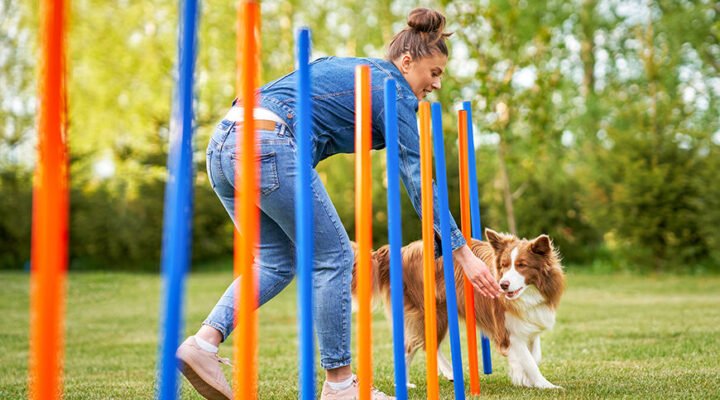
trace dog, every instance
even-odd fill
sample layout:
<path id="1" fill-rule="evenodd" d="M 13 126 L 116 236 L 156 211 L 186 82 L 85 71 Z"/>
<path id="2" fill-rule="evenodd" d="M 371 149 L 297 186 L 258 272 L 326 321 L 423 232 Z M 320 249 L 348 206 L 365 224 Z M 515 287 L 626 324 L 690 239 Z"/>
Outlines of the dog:
<path id="1" fill-rule="evenodd" d="M 508 358 L 510 379 L 513 385 L 548 389 L 560 387 L 549 382 L 542 374 L 538 366 L 541 360 L 540 334 L 554 327 L 556 311 L 565 286 L 565 280 L 560 256 L 547 235 L 541 235 L 532 240 L 528 240 L 486 229 L 487 242 L 472 240 L 469 245 L 474 254 L 484 261 L 498 281 L 504 294 L 498 299 L 490 299 L 476 293 L 474 297 L 475 321 L 480 330 L 493 341 L 498 351 Z M 405 357 L 407 372 L 417 351 L 425 346 L 423 271 L 423 246 L 420 240 L 401 248 L 404 288 Z M 376 250 L 372 255 L 373 297 L 380 297 L 385 306 L 385 312 L 391 322 L 389 245 Z M 448 328 L 448 319 L 442 257 L 435 262 L 437 340 L 438 346 L 446 336 Z M 454 271 L 459 317 L 465 319 L 464 279 L 462 267 L 455 265 Z M 439 350 L 437 356 L 439 373 L 453 381 L 452 366 Z M 353 298 L 356 292 L 356 268 L 354 268 L 352 283 Z M 408 381 L 408 387 L 415 387 Z"/>

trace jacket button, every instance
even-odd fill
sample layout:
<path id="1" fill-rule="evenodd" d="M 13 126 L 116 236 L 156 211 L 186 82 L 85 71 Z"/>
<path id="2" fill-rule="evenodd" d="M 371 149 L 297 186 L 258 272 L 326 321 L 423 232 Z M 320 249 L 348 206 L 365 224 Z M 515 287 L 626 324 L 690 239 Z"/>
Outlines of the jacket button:
<path id="1" fill-rule="evenodd" d="M 288 113 L 287 116 L 288 119 L 292 119 L 293 118 L 293 114 L 292 113 Z"/>

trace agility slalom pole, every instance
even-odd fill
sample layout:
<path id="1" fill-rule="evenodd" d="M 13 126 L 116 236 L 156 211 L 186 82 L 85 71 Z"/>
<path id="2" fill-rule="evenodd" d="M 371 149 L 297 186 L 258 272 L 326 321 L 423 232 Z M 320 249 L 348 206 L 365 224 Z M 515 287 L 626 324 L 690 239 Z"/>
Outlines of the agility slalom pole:
<path id="1" fill-rule="evenodd" d="M 184 0 L 182 5 L 178 47 L 178 78 L 168 156 L 168 176 L 165 195 L 164 210 L 162 264 L 164 297 L 161 311 L 164 315 L 162 326 L 160 375 L 160 386 L 158 395 L 159 399 L 173 399 L 177 397 L 177 364 L 175 353 L 183 329 L 182 316 L 182 308 L 185 277 L 190 261 L 192 219 L 193 167 L 192 159 L 193 109 L 192 110 L 194 69 L 197 43 L 197 0 Z"/>
<path id="2" fill-rule="evenodd" d="M 65 285 L 67 273 L 69 204 L 66 117 L 66 69 L 65 48 L 67 4 L 62 0 L 44 0 L 41 4 L 41 49 L 40 56 L 38 140 L 37 164 L 33 184 L 33 209 L 31 251 L 31 302 L 29 380 L 29 398 L 38 400 L 57 399 L 62 397 L 64 307 L 65 303 Z"/>
<path id="3" fill-rule="evenodd" d="M 442 109 L 440 103 L 434 102 L 432 108 L 433 140 L 434 144 L 439 213 L 444 277 L 446 290 L 446 303 L 448 315 L 448 321 L 454 383 L 455 400 L 465 400 L 464 385 L 464 372 L 462 366 L 461 347 L 460 343 L 457 301 L 451 239 L 449 202 L 447 184 L 447 179 L 442 122 Z"/>
<path id="4" fill-rule="evenodd" d="M 234 398 L 253 400 L 257 398 L 257 345 L 258 329 L 257 312 L 258 298 L 256 278 L 253 267 L 254 253 L 259 237 L 259 200 L 258 183 L 259 165 L 256 155 L 256 137 L 253 110 L 256 103 L 255 95 L 258 79 L 258 70 L 257 43 L 259 39 L 259 3 L 252 1 L 244 1 L 239 11 L 242 17 L 238 32 L 242 46 L 240 63 L 241 73 L 240 98 L 243 105 L 243 117 L 241 145 L 236 146 L 236 157 L 241 160 L 240 172 L 235 174 L 235 218 L 239 223 L 240 229 L 234 231 L 234 274 L 240 278 L 236 296 L 236 311 L 237 335 L 234 342 L 235 376 Z"/>
<path id="5" fill-rule="evenodd" d="M 419 122 L 421 165 L 421 196 L 422 218 L 423 265 L 424 298 L 425 320 L 426 366 L 427 396 L 428 400 L 437 400 L 439 396 L 439 388 L 437 362 L 437 335 L 435 270 L 433 216 L 432 165 L 432 147 L 430 131 L 430 106 L 429 102 L 421 101 L 419 105 Z"/>
<path id="6" fill-rule="evenodd" d="M 392 316 L 395 381 L 396 391 L 395 396 L 397 400 L 407 400 L 407 377 L 404 352 L 404 324 L 403 275 L 401 250 L 402 242 L 400 200 L 398 124 L 396 80 L 387 78 L 384 84 L 384 99 L 385 119 L 387 174 L 388 233 L 390 252 L 390 285 Z"/>
<path id="7" fill-rule="evenodd" d="M 260 36 L 262 19 L 261 18 L 260 0 L 237 0 L 236 19 L 237 23 L 236 30 L 236 93 L 240 101 L 244 98 L 242 97 L 245 71 L 242 67 L 243 63 L 243 59 L 246 55 L 244 37 L 246 32 L 246 28 L 250 30 L 249 24 L 251 19 L 254 19 L 253 25 L 254 49 L 254 54 L 247 54 L 253 59 L 247 61 L 253 63 L 256 67 L 254 71 L 255 84 L 261 81 L 261 43 Z M 253 3 L 255 6 L 246 6 L 247 3 Z M 253 15 L 248 17 L 248 13 Z"/>
<path id="8" fill-rule="evenodd" d="M 372 378 L 371 280 L 372 222 L 372 197 L 371 164 L 370 152 L 371 148 L 371 99 L 370 95 L 371 79 L 369 65 L 356 66 L 355 75 L 355 196 L 356 220 L 356 240 L 359 248 L 357 258 L 357 288 L 359 300 L 358 323 L 358 376 L 360 400 L 370 400 L 371 396 Z"/>
<path id="9" fill-rule="evenodd" d="M 296 250 L 299 312 L 299 350 L 300 360 L 299 365 L 300 399 L 315 399 L 315 375 L 313 323 L 313 281 L 312 277 L 313 267 L 313 246 L 314 240 L 313 229 L 313 208 L 311 184 L 312 171 L 311 150 L 311 136 L 312 112 L 309 58 L 311 49 L 310 30 L 306 28 L 298 29 L 296 55 L 298 70 L 297 105 L 298 127 L 296 137 L 298 158 L 297 163 L 298 172 L 296 178 L 295 217 L 297 222 L 296 227 Z"/>
<path id="10" fill-rule="evenodd" d="M 477 186 L 477 180 L 475 154 L 474 139 L 471 104 L 468 100 L 463 103 L 463 108 L 467 113 L 467 122 L 468 164 L 469 169 L 468 174 L 472 232 L 472 237 L 482 241 L 482 233 L 479 200 L 479 196 Z M 483 372 L 487 375 L 492 373 L 492 363 L 490 345 L 489 339 L 483 334 L 481 340 L 483 363 Z"/>
<path id="11" fill-rule="evenodd" d="M 467 112 L 459 109 L 458 114 L 459 165 L 460 206 L 461 212 L 461 230 L 466 241 L 470 246 L 471 238 L 470 207 L 468 185 L 468 163 Z M 465 306 L 465 320 L 467 335 L 468 353 L 470 377 L 470 386 L 471 394 L 476 395 L 480 395 L 480 386 L 478 370 L 478 356 L 475 315 L 474 308 L 474 289 L 468 277 L 464 273 L 463 278 L 463 282 Z"/>

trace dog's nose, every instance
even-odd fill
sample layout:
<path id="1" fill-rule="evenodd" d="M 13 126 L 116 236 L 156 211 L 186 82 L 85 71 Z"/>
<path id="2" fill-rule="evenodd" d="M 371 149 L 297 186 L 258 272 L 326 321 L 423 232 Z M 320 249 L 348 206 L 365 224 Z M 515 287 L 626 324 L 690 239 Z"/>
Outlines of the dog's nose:
<path id="1" fill-rule="evenodd" d="M 507 290 L 510 284 L 509 281 L 501 281 L 500 284 L 501 289 L 505 291 Z"/>

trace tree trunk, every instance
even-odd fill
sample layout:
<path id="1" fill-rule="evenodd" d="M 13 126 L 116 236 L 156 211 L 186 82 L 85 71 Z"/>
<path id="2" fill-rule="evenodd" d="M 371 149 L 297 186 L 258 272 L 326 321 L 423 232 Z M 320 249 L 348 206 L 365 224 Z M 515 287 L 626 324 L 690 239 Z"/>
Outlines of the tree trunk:
<path id="1" fill-rule="evenodd" d="M 498 159 L 500 170 L 500 178 L 502 182 L 503 190 L 503 195 L 507 219 L 508 227 L 510 233 L 517 236 L 517 232 L 513 205 L 513 201 L 507 168 L 505 160 L 506 148 L 505 141 L 501 138 L 499 145 Z"/>

